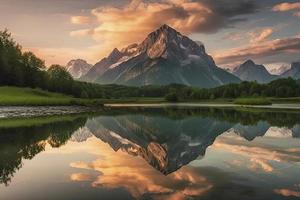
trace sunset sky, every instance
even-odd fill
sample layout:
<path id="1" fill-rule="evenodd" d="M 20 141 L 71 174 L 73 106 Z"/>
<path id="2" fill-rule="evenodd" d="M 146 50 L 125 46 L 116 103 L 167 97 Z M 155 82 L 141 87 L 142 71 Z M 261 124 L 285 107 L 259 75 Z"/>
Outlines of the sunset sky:
<path id="1" fill-rule="evenodd" d="M 264 64 L 269 68 L 278 67 L 282 65 L 288 65 L 294 61 L 300 60 L 300 1 L 294 0 L 181 0 L 96 0 L 0 0 L 0 29 L 8 28 L 18 42 L 22 45 L 25 50 L 30 50 L 46 61 L 47 66 L 55 63 L 64 65 L 71 59 L 80 58 L 85 59 L 90 63 L 94 64 L 109 53 L 114 47 L 121 48 L 133 43 L 139 43 L 151 32 L 163 24 L 167 24 L 196 41 L 202 41 L 205 45 L 208 53 L 212 55 L 219 66 L 224 67 L 237 65 L 249 58 L 260 64 Z"/>

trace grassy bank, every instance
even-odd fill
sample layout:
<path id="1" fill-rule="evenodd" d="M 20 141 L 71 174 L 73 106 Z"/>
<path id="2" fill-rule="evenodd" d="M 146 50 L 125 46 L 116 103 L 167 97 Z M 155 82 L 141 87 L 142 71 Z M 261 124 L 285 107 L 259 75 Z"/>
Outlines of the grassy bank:
<path id="1" fill-rule="evenodd" d="M 239 98 L 235 100 L 234 99 L 234 104 L 243 105 L 272 105 L 272 101 L 270 99 L 266 98 Z"/>
<path id="2" fill-rule="evenodd" d="M 4 119 L 0 119 L 0 128 L 12 128 L 25 127 L 40 126 L 46 124 L 58 122 L 63 121 L 72 121 L 82 115 L 78 115 L 74 114 L 75 115 L 52 116 L 37 117 L 29 118 L 20 118 Z"/>
<path id="3" fill-rule="evenodd" d="M 93 106 L 97 106 L 105 104 L 122 104 L 133 103 L 137 104 L 156 103 L 167 103 L 168 101 L 163 97 L 159 98 L 145 97 L 132 97 L 116 99 L 82 99 L 62 94 L 44 91 L 44 90 L 28 88 L 10 87 L 0 87 L 0 106 L 51 106 L 76 105 Z M 232 103 L 240 105 L 270 105 L 273 103 L 293 103 L 297 104 L 300 103 L 300 97 L 286 98 L 266 98 L 260 97 L 254 98 L 251 97 L 247 98 L 239 98 L 235 99 L 229 98 L 205 99 L 201 100 L 196 100 L 178 101 L 184 103 L 195 103 L 218 104 L 232 104 Z"/>
<path id="4" fill-rule="evenodd" d="M 0 87 L 0 105 L 5 106 L 44 106 L 49 105 L 53 106 L 72 105 L 81 105 L 88 106 L 97 105 L 101 104 L 101 102 L 97 100 L 82 99 L 74 98 L 73 97 L 57 93 L 49 92 L 38 89 L 26 88 L 12 87 L 8 87 L 4 86 L 6 87 Z"/>

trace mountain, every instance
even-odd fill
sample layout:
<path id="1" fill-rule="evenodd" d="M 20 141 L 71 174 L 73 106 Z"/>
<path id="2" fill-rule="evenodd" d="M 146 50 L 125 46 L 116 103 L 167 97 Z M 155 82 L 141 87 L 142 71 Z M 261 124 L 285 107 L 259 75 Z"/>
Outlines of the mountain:
<path id="1" fill-rule="evenodd" d="M 238 120 L 244 120 L 247 115 L 243 112 L 232 111 L 224 109 L 221 110 L 217 109 L 213 111 L 206 108 L 199 108 L 199 110 L 184 111 L 183 109 L 177 109 L 165 110 L 157 108 L 150 110 L 143 110 L 135 109 L 135 115 L 125 110 L 116 112 L 112 115 L 110 114 L 88 119 L 85 125 L 88 130 L 97 138 L 108 144 L 115 151 L 120 151 L 125 152 L 133 156 L 138 156 L 142 158 L 157 170 L 164 174 L 169 174 L 196 159 L 204 157 L 208 147 L 212 145 L 217 137 L 223 134 L 233 133 L 249 141 L 251 141 L 258 137 L 262 137 L 268 132 L 270 128 L 277 128 L 272 126 L 266 120 L 252 121 L 249 125 L 244 125 L 245 121 L 239 123 L 229 116 L 233 116 Z M 287 137 L 300 137 L 300 126 L 296 123 L 292 129 L 282 129 L 275 133 L 276 137 L 286 137 L 286 132 L 293 134 Z M 250 118 L 253 119 L 253 114 L 250 114 Z"/>
<path id="2" fill-rule="evenodd" d="M 85 60 L 80 59 L 76 59 L 68 62 L 66 66 L 67 71 L 73 76 L 73 78 L 77 79 L 81 77 L 81 76 L 86 74 L 92 67 L 92 65 L 87 63 Z"/>
<path id="3" fill-rule="evenodd" d="M 295 79 L 300 79 L 300 60 L 299 62 L 295 62 L 291 64 L 291 68 L 287 71 L 280 75 L 280 77 L 284 78 L 291 77 Z"/>
<path id="4" fill-rule="evenodd" d="M 91 132 L 85 127 L 81 127 L 73 133 L 70 139 L 70 141 L 78 142 L 78 143 L 87 141 L 87 139 L 93 136 Z"/>
<path id="5" fill-rule="evenodd" d="M 131 155 L 141 157 L 145 160 L 152 166 L 164 174 L 168 174 L 173 172 L 192 161 L 196 159 L 200 156 L 204 156 L 208 146 L 212 145 L 215 138 L 233 126 L 229 122 L 216 121 L 211 118 L 201 118 L 189 117 L 182 119 L 173 119 L 167 116 L 161 117 L 156 116 L 134 115 L 122 115 L 120 116 L 103 116 L 88 120 L 86 126 L 94 136 L 109 144 L 114 151 L 124 151 Z"/>
<path id="6" fill-rule="evenodd" d="M 252 60 L 247 60 L 247 61 L 236 68 L 234 69 L 233 74 L 240 78 L 241 80 L 246 81 L 256 81 L 259 83 L 267 83 L 279 77 L 275 75 L 271 75 L 263 65 L 259 65 L 255 64 Z"/>
<path id="7" fill-rule="evenodd" d="M 250 141 L 254 140 L 256 137 L 260 136 L 264 136 L 266 132 L 267 132 L 270 127 L 270 125 L 266 122 L 260 121 L 254 125 L 243 125 L 239 123 L 235 125 L 234 125 L 233 129 L 234 133 L 235 133 L 240 136 Z"/>
<path id="8" fill-rule="evenodd" d="M 103 84 L 120 84 L 137 86 L 154 84 L 155 85 L 163 85 L 175 83 L 208 88 L 235 82 L 241 82 L 238 78 L 224 70 L 216 66 L 213 58 L 206 53 L 204 45 L 199 42 L 195 42 L 166 25 L 164 25 L 155 31 L 149 34 L 147 38 L 141 43 L 131 45 L 121 50 L 114 49 L 108 57 L 103 59 L 94 66 L 91 69 L 82 80 L 93 81 Z"/>
<path id="9" fill-rule="evenodd" d="M 271 69 L 270 68 L 269 72 L 274 75 L 280 75 L 289 70 L 290 68 L 290 66 L 284 65 L 281 66 L 277 68 Z"/>
<path id="10" fill-rule="evenodd" d="M 121 52 L 116 48 L 111 52 L 107 58 L 104 58 L 93 66 L 88 72 L 85 76 L 82 77 L 82 80 L 94 82 L 97 77 L 102 75 L 105 72 L 111 67 L 119 62 L 127 56 L 130 56 L 131 52 L 130 50 L 135 48 L 133 47 L 136 45 L 131 45 L 125 49 Z M 128 55 L 126 54 L 127 52 L 128 54 Z"/>

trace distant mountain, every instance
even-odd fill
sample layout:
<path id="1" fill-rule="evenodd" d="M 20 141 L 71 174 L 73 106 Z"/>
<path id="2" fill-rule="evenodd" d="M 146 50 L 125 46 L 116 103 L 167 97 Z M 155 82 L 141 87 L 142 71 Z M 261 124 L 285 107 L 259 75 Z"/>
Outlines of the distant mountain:
<path id="1" fill-rule="evenodd" d="M 93 136 L 91 132 L 85 127 L 81 128 L 83 127 L 80 128 L 73 133 L 70 139 L 70 141 L 78 142 L 78 143 L 86 141 L 87 139 Z"/>
<path id="2" fill-rule="evenodd" d="M 270 69 L 269 72 L 274 75 L 281 75 L 282 74 L 290 69 L 290 66 L 284 65 L 283 65 L 278 68 Z"/>
<path id="3" fill-rule="evenodd" d="M 147 38 L 140 44 L 133 44 L 121 50 L 114 49 L 108 57 L 103 59 L 94 66 L 91 69 L 82 79 L 89 81 L 94 81 L 103 84 L 110 84 L 112 83 L 137 86 L 154 84 L 155 85 L 163 85 L 175 83 L 208 88 L 230 83 L 236 83 L 241 81 L 238 78 L 217 66 L 211 56 L 206 53 L 204 45 L 199 42 L 195 42 L 166 25 L 164 25 L 155 31 L 149 34 Z"/>
<path id="4" fill-rule="evenodd" d="M 284 78 L 291 77 L 295 79 L 300 79 L 300 60 L 299 62 L 295 62 L 291 64 L 291 68 L 287 71 L 280 75 L 280 77 Z"/>
<path id="5" fill-rule="evenodd" d="M 87 63 L 85 60 L 80 59 L 76 59 L 68 62 L 66 66 L 67 71 L 73 76 L 73 78 L 77 79 L 81 77 L 81 76 L 86 74 L 92 67 L 92 65 Z"/>
<path id="6" fill-rule="evenodd" d="M 135 45 L 131 45 L 121 51 L 120 51 L 116 48 L 111 52 L 107 58 L 104 58 L 93 66 L 88 72 L 85 76 L 82 77 L 82 80 L 94 82 L 97 78 L 98 77 L 104 74 L 105 72 L 119 63 L 127 57 L 130 57 L 134 50 L 137 45 L 133 44 Z"/>
<path id="7" fill-rule="evenodd" d="M 254 139 L 259 136 L 264 136 L 266 132 L 267 132 L 270 127 L 270 125 L 266 122 L 260 121 L 254 125 L 243 125 L 239 123 L 235 125 L 234 124 L 233 131 L 238 135 L 239 135 L 244 138 L 248 140 L 248 141 L 252 141 Z"/>
<path id="8" fill-rule="evenodd" d="M 246 81 L 256 81 L 259 83 L 267 83 L 278 78 L 278 76 L 270 74 L 267 70 L 263 65 L 259 65 L 255 64 L 252 60 L 247 60 L 247 61 L 239 66 L 233 70 L 233 74 L 240 78 L 241 80 Z"/>

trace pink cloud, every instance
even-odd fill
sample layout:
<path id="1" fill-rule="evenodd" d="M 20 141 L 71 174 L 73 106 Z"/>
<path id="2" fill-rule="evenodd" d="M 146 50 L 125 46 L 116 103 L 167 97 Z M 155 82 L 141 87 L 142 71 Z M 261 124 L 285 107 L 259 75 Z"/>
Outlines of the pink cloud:
<path id="1" fill-rule="evenodd" d="M 283 196 L 288 197 L 292 196 L 296 197 L 300 197 L 300 191 L 296 191 L 288 189 L 275 189 L 274 192 Z"/>
<path id="2" fill-rule="evenodd" d="M 264 41 L 270 36 L 273 34 L 274 30 L 271 28 L 266 28 L 262 29 L 259 33 L 255 32 L 251 32 L 250 35 L 251 39 L 250 42 L 252 43 L 256 43 Z"/>
<path id="3" fill-rule="evenodd" d="M 272 10 L 275 11 L 283 12 L 293 10 L 299 10 L 300 8 L 300 3 L 280 3 L 282 4 L 278 4 L 274 6 Z"/>
<path id="4" fill-rule="evenodd" d="M 296 53 L 300 52 L 300 37 L 296 36 L 295 37 L 282 39 L 277 39 L 269 41 L 257 43 L 247 46 L 230 49 L 226 51 L 214 54 L 214 58 L 215 58 L 217 63 L 220 64 L 226 64 L 240 62 L 250 58 L 254 59 L 257 58 L 263 58 L 263 57 L 275 55 L 283 53 Z"/>
<path id="5" fill-rule="evenodd" d="M 300 11 L 295 13 L 294 12 L 294 16 L 300 17 Z"/>

